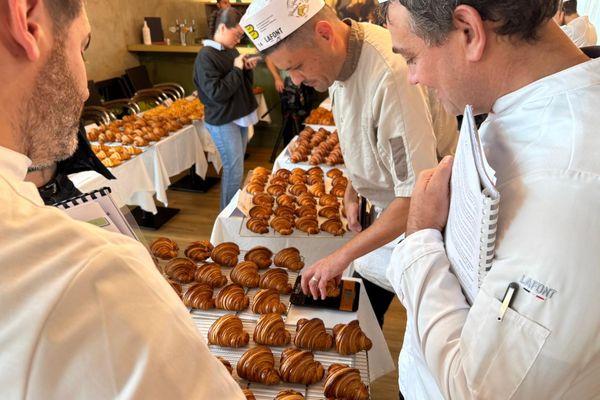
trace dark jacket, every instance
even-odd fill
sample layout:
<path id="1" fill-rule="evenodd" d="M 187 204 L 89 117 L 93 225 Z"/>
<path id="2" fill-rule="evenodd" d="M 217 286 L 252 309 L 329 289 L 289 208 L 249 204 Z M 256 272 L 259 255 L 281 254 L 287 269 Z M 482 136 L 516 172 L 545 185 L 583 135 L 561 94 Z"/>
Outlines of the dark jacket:
<path id="1" fill-rule="evenodd" d="M 243 70 L 233 67 L 234 60 L 240 53 L 235 49 L 229 49 L 219 50 L 206 46 L 201 49 L 196 58 L 194 69 L 194 82 L 198 91 L 199 97 L 205 108 L 205 121 L 212 125 L 223 125 L 247 115 L 257 109 L 257 103 L 252 90 L 253 82 L 253 75 L 252 70 Z"/>

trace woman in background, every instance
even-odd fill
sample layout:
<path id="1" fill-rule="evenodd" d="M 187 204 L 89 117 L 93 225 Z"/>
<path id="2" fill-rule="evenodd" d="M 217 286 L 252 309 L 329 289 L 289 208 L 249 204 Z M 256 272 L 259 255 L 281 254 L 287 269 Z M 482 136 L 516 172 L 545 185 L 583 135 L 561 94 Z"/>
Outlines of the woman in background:
<path id="1" fill-rule="evenodd" d="M 219 152 L 223 166 L 221 186 L 220 209 L 225 208 L 240 187 L 244 169 L 244 157 L 248 136 L 248 128 L 258 121 L 256 100 L 252 92 L 253 80 L 253 70 L 258 59 L 239 54 L 235 47 L 240 41 L 244 34 L 239 24 L 242 14 L 233 7 L 220 10 L 216 16 L 215 31 L 211 32 L 213 39 L 203 41 L 204 46 L 197 55 L 194 67 L 194 81 L 201 101 L 205 108 L 205 124 Z"/>

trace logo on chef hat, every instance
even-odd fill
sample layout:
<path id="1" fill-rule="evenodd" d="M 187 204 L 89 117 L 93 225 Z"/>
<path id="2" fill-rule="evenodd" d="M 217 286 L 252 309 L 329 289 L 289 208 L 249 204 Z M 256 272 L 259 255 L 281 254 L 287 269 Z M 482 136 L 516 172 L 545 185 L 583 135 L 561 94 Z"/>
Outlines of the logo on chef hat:
<path id="1" fill-rule="evenodd" d="M 309 0 L 288 0 L 287 2 L 288 10 L 290 10 L 289 16 L 300 17 L 304 17 L 308 14 L 309 10 Z"/>

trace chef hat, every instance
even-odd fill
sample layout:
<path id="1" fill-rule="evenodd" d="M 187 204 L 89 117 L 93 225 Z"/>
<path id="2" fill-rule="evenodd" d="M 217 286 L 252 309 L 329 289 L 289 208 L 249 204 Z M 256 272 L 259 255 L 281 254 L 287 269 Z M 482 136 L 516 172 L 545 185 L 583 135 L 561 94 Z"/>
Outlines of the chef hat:
<path id="1" fill-rule="evenodd" d="M 291 34 L 322 9 L 325 5 L 324 0 L 253 0 L 241 20 L 240 23 L 246 34 L 260 51 L 262 51 L 274 45 Z"/>

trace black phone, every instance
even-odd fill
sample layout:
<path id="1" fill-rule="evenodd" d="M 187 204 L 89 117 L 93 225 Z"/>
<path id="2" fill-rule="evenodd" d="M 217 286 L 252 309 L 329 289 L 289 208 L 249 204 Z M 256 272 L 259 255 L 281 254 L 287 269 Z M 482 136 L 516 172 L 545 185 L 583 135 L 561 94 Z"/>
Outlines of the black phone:
<path id="1" fill-rule="evenodd" d="M 360 282 L 352 280 L 346 280 L 342 279 L 340 283 L 336 288 L 340 290 L 333 290 L 338 292 L 336 296 L 328 297 L 324 300 L 314 300 L 311 294 L 306 295 L 302 292 L 301 283 L 301 276 L 299 275 L 296 280 L 294 287 L 290 296 L 290 301 L 293 305 L 321 308 L 332 309 L 342 311 L 354 312 L 358 310 L 360 293 Z"/>

